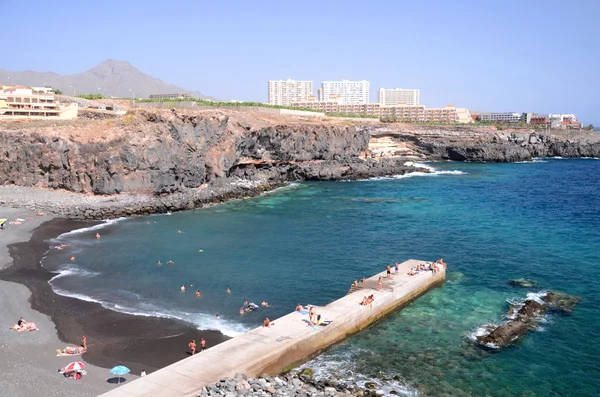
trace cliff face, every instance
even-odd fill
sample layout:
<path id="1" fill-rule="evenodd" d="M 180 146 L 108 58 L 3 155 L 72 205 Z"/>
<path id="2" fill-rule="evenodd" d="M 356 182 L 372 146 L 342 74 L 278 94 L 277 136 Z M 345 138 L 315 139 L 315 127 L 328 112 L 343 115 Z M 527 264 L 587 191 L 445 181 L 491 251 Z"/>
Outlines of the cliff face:
<path id="1" fill-rule="evenodd" d="M 309 121 L 270 119 L 217 111 L 188 115 L 172 111 L 138 113 L 118 120 L 96 120 L 74 125 L 47 126 L 20 128 L 0 128 L 0 184 L 52 188 L 84 193 L 106 194 L 125 193 L 144 193 L 157 194 L 181 192 L 232 177 L 272 183 L 310 179 L 348 179 L 404 173 L 412 169 L 403 165 L 406 159 L 443 159 L 465 161 L 520 161 L 549 156 L 575 157 L 588 156 L 600 157 L 600 140 L 598 134 L 545 134 L 498 132 L 473 128 L 438 128 L 351 122 L 340 120 Z M 387 142 L 383 149 L 373 149 L 376 140 Z"/>
<path id="2" fill-rule="evenodd" d="M 357 177 L 403 171 L 402 166 L 393 162 L 360 161 L 357 157 L 368 149 L 369 135 L 361 126 L 331 125 L 317 125 L 254 123 L 220 114 L 190 116 L 166 112 L 139 114 L 125 124 L 95 131 L 82 138 L 73 133 L 50 128 L 42 131 L 31 128 L 0 132 L 0 143 L 3 153 L 0 159 L 0 184 L 55 188 L 84 193 L 109 194 L 128 192 L 157 194 L 180 192 L 232 176 L 250 179 L 267 179 L 274 182 L 303 179 L 335 179 Z"/>
<path id="3" fill-rule="evenodd" d="M 600 157 L 600 134 L 596 132 L 573 132 L 561 131 L 539 132 L 511 132 L 495 131 L 487 128 L 467 127 L 424 127 L 412 126 L 388 127 L 376 126 L 370 132 L 372 137 L 379 140 L 386 138 L 391 142 L 395 142 L 402 153 L 409 151 L 433 160 L 509 162 L 526 161 L 536 157 Z M 388 144 L 388 152 L 393 151 Z"/>

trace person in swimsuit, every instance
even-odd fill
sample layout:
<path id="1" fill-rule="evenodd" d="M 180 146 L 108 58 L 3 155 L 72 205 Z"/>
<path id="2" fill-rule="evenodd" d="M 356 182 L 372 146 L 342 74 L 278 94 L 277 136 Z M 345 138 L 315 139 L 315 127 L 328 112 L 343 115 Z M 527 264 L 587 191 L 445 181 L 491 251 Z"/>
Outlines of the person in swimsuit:
<path id="1" fill-rule="evenodd" d="M 22 328 L 23 327 L 27 324 L 27 322 L 24 318 L 20 317 L 20 319 L 18 321 L 17 325 Z"/>
<path id="2" fill-rule="evenodd" d="M 390 279 L 391 277 L 391 266 L 389 265 L 386 266 L 387 278 Z"/>
<path id="3" fill-rule="evenodd" d="M 180 288 L 181 292 L 185 292 L 185 287 L 183 284 Z"/>
<path id="4" fill-rule="evenodd" d="M 381 275 L 378 280 L 378 291 L 382 291 L 383 287 L 383 283 Z"/>
<path id="5" fill-rule="evenodd" d="M 75 261 L 75 257 L 73 255 L 70 259 L 70 261 Z"/>
<path id="6" fill-rule="evenodd" d="M 218 320 L 220 320 L 220 318 L 219 314 L 216 314 L 216 315 L 215 319 Z"/>
<path id="7" fill-rule="evenodd" d="M 267 318 L 266 318 L 263 323 L 263 326 L 266 327 L 272 327 L 270 326 L 275 324 L 273 323 Z"/>
<path id="8" fill-rule="evenodd" d="M 244 315 L 244 309 L 242 308 L 240 308 L 239 313 L 240 315 Z"/>
<path id="9" fill-rule="evenodd" d="M 200 291 L 198 289 L 195 293 L 196 297 L 200 297 L 201 295 Z"/>
<path id="10" fill-rule="evenodd" d="M 206 342 L 204 338 L 201 338 L 200 343 L 200 351 L 202 351 L 206 350 Z"/>
<path id="11" fill-rule="evenodd" d="M 100 239 L 101 237 L 102 236 L 98 233 L 96 233 L 96 239 Z"/>
<path id="12" fill-rule="evenodd" d="M 83 336 L 82 339 L 82 346 L 84 350 L 87 350 L 87 340 L 86 336 Z"/>
<path id="13" fill-rule="evenodd" d="M 188 345 L 191 351 L 191 354 L 194 355 L 196 351 L 196 344 L 195 340 L 192 340 Z"/>
<path id="14" fill-rule="evenodd" d="M 230 288 L 227 288 L 226 293 L 228 294 L 232 293 L 231 292 Z"/>
<path id="15" fill-rule="evenodd" d="M 296 307 L 296 311 L 300 312 L 300 311 L 304 310 L 303 309 L 302 305 L 298 303 Z"/>
<path id="16" fill-rule="evenodd" d="M 396 276 L 399 272 L 399 265 L 396 261 L 394 268 Z"/>

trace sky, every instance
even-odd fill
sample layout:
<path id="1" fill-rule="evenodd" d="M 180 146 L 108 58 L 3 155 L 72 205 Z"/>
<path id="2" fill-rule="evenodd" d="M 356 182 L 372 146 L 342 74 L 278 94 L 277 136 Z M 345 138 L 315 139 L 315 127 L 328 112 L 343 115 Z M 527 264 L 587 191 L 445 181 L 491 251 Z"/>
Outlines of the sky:
<path id="1" fill-rule="evenodd" d="M 291 78 L 314 81 L 315 93 L 323 80 L 370 80 L 372 102 L 376 102 L 378 88 L 417 88 L 421 90 L 421 103 L 431 108 L 451 104 L 473 110 L 554 113 L 575 113 L 582 123 L 600 125 L 600 35 L 597 25 L 600 20 L 600 0 L 544 1 L 533 0 L 477 1 L 405 0 L 285 1 L 122 0 L 78 1 L 0 0 L 0 21 L 5 38 L 0 56 L 0 69 L 46 71 L 67 74 L 83 72 L 106 59 L 128 61 L 144 72 L 167 82 L 225 100 L 267 101 L 267 80 Z"/>

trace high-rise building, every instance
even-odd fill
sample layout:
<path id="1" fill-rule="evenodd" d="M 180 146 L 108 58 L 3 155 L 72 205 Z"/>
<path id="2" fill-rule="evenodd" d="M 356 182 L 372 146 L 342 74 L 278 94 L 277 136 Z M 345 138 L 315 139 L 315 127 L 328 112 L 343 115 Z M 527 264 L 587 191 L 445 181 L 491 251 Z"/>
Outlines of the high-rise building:
<path id="1" fill-rule="evenodd" d="M 393 89 L 380 88 L 378 94 L 378 102 L 380 105 L 391 106 L 400 104 L 411 105 L 420 105 L 420 89 L 403 89 L 399 88 Z"/>
<path id="2" fill-rule="evenodd" d="M 282 80 L 268 81 L 268 102 L 272 105 L 277 105 L 288 106 L 293 102 L 304 102 L 308 100 L 309 96 L 312 96 L 313 88 L 313 81 L 298 81 L 291 79 L 286 80 Z"/>
<path id="3" fill-rule="evenodd" d="M 357 81 L 341 80 L 343 81 L 324 81 L 322 84 L 319 100 L 322 101 L 330 101 L 332 100 L 337 101 L 342 104 L 365 104 L 369 103 L 370 96 L 369 92 L 370 88 L 369 82 L 365 80 Z"/>

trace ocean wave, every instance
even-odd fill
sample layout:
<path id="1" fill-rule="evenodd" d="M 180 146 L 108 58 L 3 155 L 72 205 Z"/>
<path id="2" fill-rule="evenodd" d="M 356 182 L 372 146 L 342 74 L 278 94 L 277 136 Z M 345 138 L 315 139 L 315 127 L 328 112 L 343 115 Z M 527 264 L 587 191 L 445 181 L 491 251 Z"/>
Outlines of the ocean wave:
<path id="1" fill-rule="evenodd" d="M 88 271 L 74 266 L 67 266 L 69 267 L 51 272 L 53 273 L 57 273 L 57 275 L 53 277 L 49 280 L 49 283 L 53 281 L 61 278 L 70 276 L 89 277 L 95 276 L 100 274 L 100 273 Z"/>
<path id="2" fill-rule="evenodd" d="M 84 228 L 76 229 L 62 234 L 52 240 L 61 240 L 62 238 L 71 236 L 101 229 L 114 224 L 123 220 L 129 219 L 125 217 L 119 217 L 121 218 L 106 220 L 99 224 L 92 226 Z"/>
<path id="3" fill-rule="evenodd" d="M 335 379 L 340 383 L 345 383 L 350 385 L 354 385 L 364 388 L 367 382 L 375 384 L 377 395 L 386 396 L 401 396 L 414 397 L 419 396 L 419 392 L 401 380 L 396 380 L 390 375 L 381 372 L 378 377 L 374 377 L 361 372 L 356 363 L 356 357 L 364 357 L 373 353 L 367 350 L 358 348 L 353 348 L 349 351 L 330 353 L 318 356 L 318 357 L 304 364 L 299 368 L 312 368 L 314 379 L 318 381 L 326 379 L 330 380 Z"/>
<path id="4" fill-rule="evenodd" d="M 99 304 L 106 309 L 126 314 L 138 316 L 166 318 L 177 319 L 194 325 L 200 330 L 217 330 L 228 336 L 233 337 L 249 331 L 251 328 L 235 321 L 224 318 L 217 320 L 213 314 L 195 312 L 175 311 L 170 311 L 142 301 L 143 298 L 139 295 L 128 291 L 119 291 L 120 295 L 127 294 L 122 298 L 132 301 L 132 303 L 116 303 L 105 300 L 99 297 L 67 290 L 57 286 L 55 280 L 69 276 L 88 277 L 100 274 L 73 267 L 70 267 L 65 269 L 58 271 L 56 276 L 49 280 L 49 283 L 56 294 L 80 300 Z"/>

